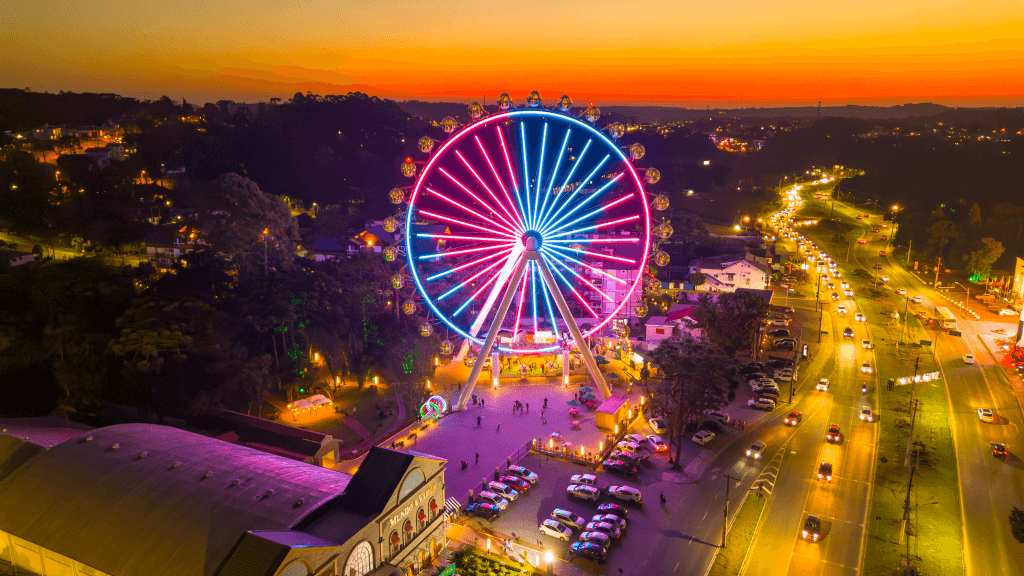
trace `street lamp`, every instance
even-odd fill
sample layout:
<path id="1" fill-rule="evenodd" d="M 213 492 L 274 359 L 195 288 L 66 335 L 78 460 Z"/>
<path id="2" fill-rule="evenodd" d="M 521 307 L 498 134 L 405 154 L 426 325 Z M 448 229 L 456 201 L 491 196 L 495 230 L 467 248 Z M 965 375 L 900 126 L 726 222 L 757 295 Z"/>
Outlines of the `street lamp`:
<path id="1" fill-rule="evenodd" d="M 954 282 L 955 285 L 959 285 L 965 289 L 965 294 L 964 307 L 967 313 L 970 313 L 969 302 L 969 287 L 966 286 L 958 282 Z"/>
<path id="2" fill-rule="evenodd" d="M 551 576 L 553 573 L 553 554 L 549 551 L 544 554 L 544 558 L 547 568 L 547 572 L 548 576 Z"/>

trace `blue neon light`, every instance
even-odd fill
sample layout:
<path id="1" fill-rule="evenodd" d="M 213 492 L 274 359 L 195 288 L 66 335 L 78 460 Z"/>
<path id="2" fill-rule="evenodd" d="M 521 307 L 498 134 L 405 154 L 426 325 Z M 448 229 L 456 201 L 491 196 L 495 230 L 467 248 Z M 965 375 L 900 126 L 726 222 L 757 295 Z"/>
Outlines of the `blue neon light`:
<path id="1" fill-rule="evenodd" d="M 557 221 L 546 225 L 542 232 L 549 233 L 558 232 L 570 226 L 597 214 L 604 211 L 604 208 L 600 208 L 592 212 L 585 216 L 579 218 L 568 224 L 558 226 L 559 224 L 578 210 L 594 200 L 613 184 L 619 180 L 617 178 L 611 180 L 595 192 L 589 195 L 573 209 L 564 215 Z"/>

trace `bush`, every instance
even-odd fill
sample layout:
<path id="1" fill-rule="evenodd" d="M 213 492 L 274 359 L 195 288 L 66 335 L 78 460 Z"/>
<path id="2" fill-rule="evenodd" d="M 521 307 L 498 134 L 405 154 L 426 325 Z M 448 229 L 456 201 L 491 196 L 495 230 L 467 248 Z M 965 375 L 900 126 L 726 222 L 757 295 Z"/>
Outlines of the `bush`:
<path id="1" fill-rule="evenodd" d="M 717 433 L 723 432 L 724 428 L 719 422 L 711 420 L 706 420 L 701 427 L 702 430 L 708 430 Z"/>
<path id="2" fill-rule="evenodd" d="M 728 392 L 727 397 L 730 402 L 734 401 L 736 397 L 736 393 L 735 388 L 734 386 L 733 389 L 732 389 Z"/>

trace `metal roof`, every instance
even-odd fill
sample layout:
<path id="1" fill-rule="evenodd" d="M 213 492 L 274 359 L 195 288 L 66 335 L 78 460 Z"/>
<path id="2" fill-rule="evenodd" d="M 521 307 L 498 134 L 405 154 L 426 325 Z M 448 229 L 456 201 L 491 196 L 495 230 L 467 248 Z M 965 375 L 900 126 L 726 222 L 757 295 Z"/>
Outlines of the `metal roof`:
<path id="1" fill-rule="evenodd" d="M 146 424 L 127 424 L 96 429 L 36 454 L 0 480 L 0 529 L 111 574 L 184 575 L 212 575 L 247 530 L 287 530 L 322 504 L 342 495 L 352 476 L 173 428 Z"/>

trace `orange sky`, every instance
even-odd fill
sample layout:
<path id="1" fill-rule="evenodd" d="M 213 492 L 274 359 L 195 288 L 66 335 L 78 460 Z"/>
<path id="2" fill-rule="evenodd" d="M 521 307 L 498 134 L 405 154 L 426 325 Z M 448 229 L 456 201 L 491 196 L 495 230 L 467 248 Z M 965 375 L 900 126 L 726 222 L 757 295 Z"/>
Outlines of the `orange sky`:
<path id="1" fill-rule="evenodd" d="M 255 101 L 307 91 L 327 95 L 357 90 L 395 99 L 494 100 L 503 90 L 520 100 L 534 88 L 551 101 L 566 92 L 579 102 L 676 104 L 691 107 L 796 104 L 891 104 L 928 101 L 945 104 L 1024 106 L 1024 1 L 1020 0 L 716 0 L 649 3 L 623 0 L 502 2 L 378 0 L 218 0 L 212 3 L 177 0 L 36 0 L 6 4 L 0 11 L 0 87 L 107 92 L 149 98 L 165 95 L 194 102 L 218 100 Z"/>

